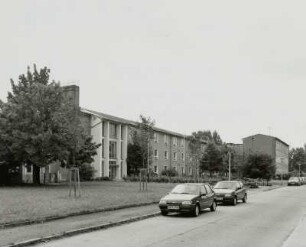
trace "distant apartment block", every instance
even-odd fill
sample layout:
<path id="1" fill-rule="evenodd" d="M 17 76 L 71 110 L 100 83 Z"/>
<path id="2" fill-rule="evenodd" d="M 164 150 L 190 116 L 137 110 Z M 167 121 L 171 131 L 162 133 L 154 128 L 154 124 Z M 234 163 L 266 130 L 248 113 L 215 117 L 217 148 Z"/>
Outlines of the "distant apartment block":
<path id="1" fill-rule="evenodd" d="M 186 138 L 184 135 L 154 127 L 154 137 L 152 141 L 151 140 L 151 144 L 153 151 L 153 157 L 151 167 L 155 173 L 159 174 L 164 170 L 170 169 L 174 169 L 181 175 L 185 174 L 186 145 Z"/>
<path id="2" fill-rule="evenodd" d="M 260 134 L 256 134 L 248 137 L 243 138 L 243 148 L 244 156 L 247 157 L 248 155 L 258 153 L 267 154 L 271 156 L 276 167 L 276 174 L 281 174 L 288 173 L 289 169 L 289 145 L 283 141 L 276 137 L 265 135 Z"/>

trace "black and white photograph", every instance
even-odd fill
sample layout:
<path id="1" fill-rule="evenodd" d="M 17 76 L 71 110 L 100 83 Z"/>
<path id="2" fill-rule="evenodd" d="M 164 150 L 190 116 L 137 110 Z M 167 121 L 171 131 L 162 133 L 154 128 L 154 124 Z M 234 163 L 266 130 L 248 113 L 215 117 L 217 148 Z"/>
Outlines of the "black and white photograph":
<path id="1" fill-rule="evenodd" d="M 306 247 L 306 97 L 306 2 L 301 0 L 215 0 L 0 0 L 0 247 L 233 247 Z"/>

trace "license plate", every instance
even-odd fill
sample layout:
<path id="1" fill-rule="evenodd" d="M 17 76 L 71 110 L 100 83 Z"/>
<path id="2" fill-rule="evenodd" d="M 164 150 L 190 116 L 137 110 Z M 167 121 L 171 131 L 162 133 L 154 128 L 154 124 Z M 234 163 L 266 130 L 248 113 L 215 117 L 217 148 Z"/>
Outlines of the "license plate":
<path id="1" fill-rule="evenodd" d="M 175 210 L 179 209 L 179 206 L 168 206 L 168 209 L 177 209 Z"/>

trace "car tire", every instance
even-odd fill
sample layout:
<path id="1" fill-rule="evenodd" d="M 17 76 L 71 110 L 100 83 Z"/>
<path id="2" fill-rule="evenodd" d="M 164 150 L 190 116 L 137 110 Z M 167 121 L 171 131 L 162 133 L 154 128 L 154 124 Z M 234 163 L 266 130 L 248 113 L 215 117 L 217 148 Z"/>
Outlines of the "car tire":
<path id="1" fill-rule="evenodd" d="M 237 198 L 235 197 L 234 196 L 232 203 L 233 206 L 236 206 L 237 202 Z"/>
<path id="2" fill-rule="evenodd" d="M 161 213 L 163 216 L 167 216 L 168 214 L 168 212 L 166 211 L 161 211 Z"/>
<path id="3" fill-rule="evenodd" d="M 193 215 L 194 217 L 198 217 L 200 213 L 200 209 L 199 205 L 196 205 L 194 209 Z"/>
<path id="4" fill-rule="evenodd" d="M 210 208 L 210 209 L 212 212 L 216 211 L 217 205 L 215 201 L 214 200 Z"/>
<path id="5" fill-rule="evenodd" d="M 247 194 L 245 194 L 242 200 L 243 203 L 246 203 L 247 201 Z"/>

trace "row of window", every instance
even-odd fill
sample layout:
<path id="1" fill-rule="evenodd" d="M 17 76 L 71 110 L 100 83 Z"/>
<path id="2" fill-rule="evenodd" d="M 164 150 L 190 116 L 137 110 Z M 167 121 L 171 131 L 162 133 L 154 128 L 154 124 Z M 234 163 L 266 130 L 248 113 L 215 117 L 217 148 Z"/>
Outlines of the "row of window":
<path id="1" fill-rule="evenodd" d="M 164 144 L 167 145 L 169 144 L 169 136 L 165 134 L 164 135 Z M 154 142 L 157 143 L 159 142 L 159 137 L 158 133 L 155 132 L 154 135 Z M 178 139 L 177 137 L 173 137 L 173 145 L 176 146 L 178 145 Z M 184 139 L 180 139 L 180 146 L 183 147 L 184 147 L 185 144 L 185 140 Z"/>
<path id="2" fill-rule="evenodd" d="M 118 125 L 114 123 L 109 123 L 109 138 L 113 139 L 117 139 L 118 137 L 118 128 L 122 128 L 120 129 L 121 131 L 121 140 L 124 139 L 123 132 L 123 127 L 122 125 Z M 107 122 L 102 121 L 102 134 L 103 138 L 105 135 L 106 129 L 106 125 L 105 123 Z"/>
<path id="3" fill-rule="evenodd" d="M 159 156 L 159 153 L 157 149 L 155 149 L 154 152 L 154 158 L 157 160 Z M 169 153 L 168 151 L 164 151 L 164 159 L 167 160 L 169 159 Z M 178 158 L 177 152 L 173 152 L 173 159 L 175 162 Z M 181 153 L 181 160 L 183 160 L 184 162 L 185 158 L 184 153 Z"/>
<path id="4" fill-rule="evenodd" d="M 109 141 L 109 158 L 112 159 L 117 159 L 117 141 Z M 104 139 L 102 139 L 102 158 L 105 158 L 104 145 Z M 120 142 L 121 148 L 121 160 L 123 157 L 123 145 L 122 141 Z"/>

